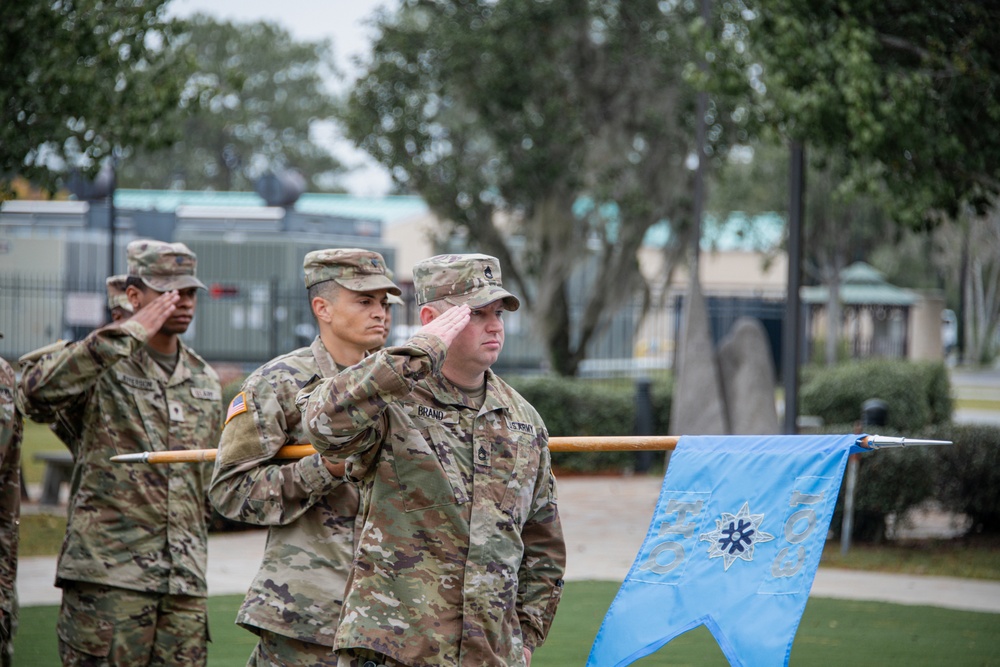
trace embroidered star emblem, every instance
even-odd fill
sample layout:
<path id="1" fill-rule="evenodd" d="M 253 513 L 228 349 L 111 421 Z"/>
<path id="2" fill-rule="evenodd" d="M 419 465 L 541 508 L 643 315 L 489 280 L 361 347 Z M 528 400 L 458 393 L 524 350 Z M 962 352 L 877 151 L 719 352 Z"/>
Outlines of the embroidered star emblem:
<path id="1" fill-rule="evenodd" d="M 699 540 L 712 543 L 708 552 L 710 558 L 722 558 L 726 572 L 737 559 L 752 561 L 756 543 L 773 540 L 774 536 L 760 530 L 760 525 L 764 518 L 764 514 L 750 514 L 748 503 L 745 503 L 736 515 L 724 511 L 720 518 L 716 519 L 716 530 L 701 534 Z"/>

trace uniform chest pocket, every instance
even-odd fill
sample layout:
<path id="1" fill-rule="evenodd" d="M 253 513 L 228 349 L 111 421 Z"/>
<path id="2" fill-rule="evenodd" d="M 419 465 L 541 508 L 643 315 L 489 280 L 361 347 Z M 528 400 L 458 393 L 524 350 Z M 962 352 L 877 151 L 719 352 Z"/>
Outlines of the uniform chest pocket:
<path id="1" fill-rule="evenodd" d="M 436 410 L 433 419 L 414 419 L 408 429 L 394 433 L 391 437 L 392 464 L 404 508 L 406 512 L 456 504 L 467 500 L 453 454 L 453 448 L 458 442 L 452 435 L 458 423 L 458 415 Z"/>
<path id="2" fill-rule="evenodd" d="M 523 525 L 530 513 L 535 491 L 537 473 L 540 462 L 540 447 L 536 438 L 525 436 L 512 437 L 509 446 L 513 449 L 510 464 L 510 470 L 503 498 L 500 504 L 500 510 L 511 516 L 516 524 Z"/>
<path id="3" fill-rule="evenodd" d="M 170 431 L 170 449 L 188 449 L 214 446 L 218 443 L 210 441 L 218 436 L 212 430 L 212 425 L 217 423 L 221 408 L 221 392 L 217 389 L 194 386 L 192 387 L 183 387 L 178 391 L 167 392 L 166 401 L 166 413 Z"/>

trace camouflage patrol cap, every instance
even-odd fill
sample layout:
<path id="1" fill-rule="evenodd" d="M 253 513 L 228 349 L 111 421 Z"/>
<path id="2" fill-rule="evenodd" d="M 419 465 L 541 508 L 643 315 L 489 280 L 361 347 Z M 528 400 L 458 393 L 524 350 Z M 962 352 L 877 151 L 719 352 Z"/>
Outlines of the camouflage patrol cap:
<path id="1" fill-rule="evenodd" d="M 387 298 L 389 305 L 404 305 L 403 299 L 398 295 L 389 293 L 387 296 Z M 390 270 L 387 266 L 386 271 L 386 275 L 390 280 L 394 280 L 394 275 L 391 269 Z"/>
<path id="2" fill-rule="evenodd" d="M 126 285 L 127 275 L 117 275 L 106 278 L 107 299 L 108 309 L 112 310 L 116 308 L 120 308 L 130 313 L 133 313 L 133 308 L 126 295 Z"/>
<path id="3" fill-rule="evenodd" d="M 169 243 L 156 240 L 144 239 L 130 242 L 127 247 L 128 275 L 139 277 L 151 289 L 161 292 L 186 289 L 194 287 L 206 289 L 205 285 L 195 277 L 196 263 L 196 256 L 184 243 Z"/>
<path id="4" fill-rule="evenodd" d="M 401 291 L 386 274 L 387 268 L 383 258 L 378 252 L 355 248 L 337 248 L 313 251 L 306 254 L 303 264 L 305 285 L 308 288 L 318 283 L 331 280 L 352 291 L 360 291 L 386 289 L 391 294 L 400 295 Z"/>
<path id="5" fill-rule="evenodd" d="M 512 311 L 518 310 L 520 304 L 517 298 L 502 287 L 499 261 L 494 257 L 481 254 L 444 254 L 425 259 L 415 265 L 413 269 L 413 277 L 418 306 L 444 298 L 455 304 L 464 303 L 473 308 L 478 308 L 503 298 L 505 309 Z"/>

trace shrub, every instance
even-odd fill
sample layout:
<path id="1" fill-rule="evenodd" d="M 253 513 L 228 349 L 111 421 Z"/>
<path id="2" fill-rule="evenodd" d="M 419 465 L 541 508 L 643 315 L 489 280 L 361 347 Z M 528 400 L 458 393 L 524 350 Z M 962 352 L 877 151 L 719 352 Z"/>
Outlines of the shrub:
<path id="1" fill-rule="evenodd" d="M 928 448 L 933 454 L 938 501 L 949 510 L 966 514 L 972 521 L 971 531 L 992 534 L 1000 533 L 1000 427 L 986 424 L 958 424 L 928 428 L 920 436 L 930 439 L 951 440 L 954 445 Z"/>
<path id="2" fill-rule="evenodd" d="M 926 447 L 889 448 L 861 454 L 858 458 L 858 472 L 855 486 L 852 540 L 860 542 L 880 542 L 887 537 L 887 519 L 889 515 L 901 516 L 911 509 L 934 496 L 936 486 L 935 481 L 933 453 Z M 831 530 L 836 539 L 841 537 L 843 514 L 848 476 L 845 472 L 831 524 Z M 829 433 L 851 433 L 851 426 L 843 425 L 829 425 L 823 430 Z M 901 435 L 890 429 L 880 429 L 879 435 L 896 436 Z M 906 437 L 924 437 L 911 433 L 905 433 Z"/>
<path id="3" fill-rule="evenodd" d="M 888 428 L 910 434 L 930 424 L 950 421 L 952 405 L 948 375 L 943 363 L 903 361 L 899 360 L 871 360 L 847 363 L 824 369 L 811 368 L 804 376 L 806 380 L 800 391 L 801 413 L 821 416 L 826 423 L 849 424 L 860 418 L 861 405 L 866 400 L 876 398 L 885 401 L 888 406 Z"/>
<path id="4" fill-rule="evenodd" d="M 879 541 L 885 538 L 886 518 L 890 513 L 900 516 L 926 500 L 936 499 L 944 509 L 971 517 L 971 532 L 994 535 L 1000 533 L 1000 427 L 986 424 L 938 424 L 913 432 L 886 431 L 882 435 L 953 441 L 952 446 L 919 446 L 879 450 L 861 456 L 855 495 L 855 512 L 852 539 L 863 542 Z M 840 535 L 844 497 L 842 488 L 831 527 L 835 537 Z M 825 430 L 831 433 L 849 432 L 847 425 L 830 425 Z"/>
<path id="5" fill-rule="evenodd" d="M 612 384 L 553 376 L 507 378 L 510 384 L 532 404 L 543 418 L 551 436 L 599 436 L 632 435 L 635 429 L 636 415 L 636 389 L 634 385 Z M 579 471 L 634 468 L 635 454 L 631 452 L 602 452 L 586 453 L 554 452 L 553 464 L 564 469 Z M 670 380 L 659 380 L 650 387 L 653 410 L 654 431 L 659 434 L 668 433 L 671 395 Z"/>

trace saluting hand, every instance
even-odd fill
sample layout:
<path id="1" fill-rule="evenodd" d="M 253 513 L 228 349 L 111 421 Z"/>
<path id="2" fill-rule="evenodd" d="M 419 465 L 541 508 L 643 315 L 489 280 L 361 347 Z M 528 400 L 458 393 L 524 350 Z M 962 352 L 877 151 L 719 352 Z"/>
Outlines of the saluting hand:
<path id="1" fill-rule="evenodd" d="M 451 308 L 439 315 L 419 329 L 417 333 L 426 333 L 433 334 L 442 339 L 446 346 L 450 345 L 470 321 L 471 311 L 468 305 L 463 304 Z"/>
<path id="2" fill-rule="evenodd" d="M 154 299 L 137 310 L 130 319 L 139 323 L 152 335 L 157 333 L 175 310 L 179 299 L 178 291 L 172 290 L 161 294 Z"/>

